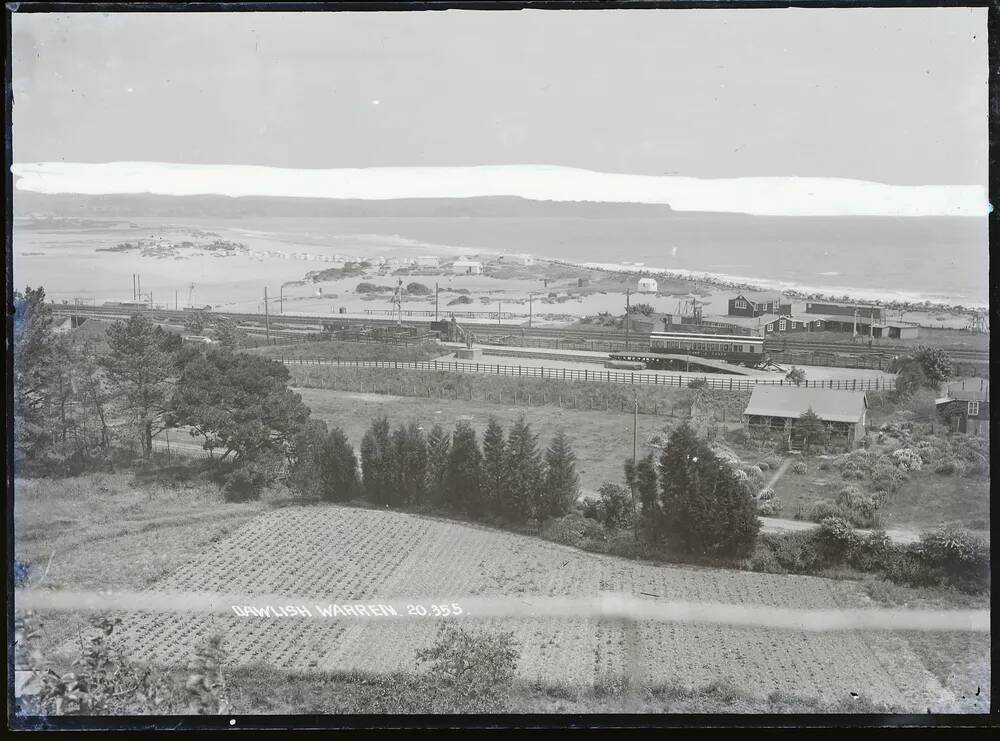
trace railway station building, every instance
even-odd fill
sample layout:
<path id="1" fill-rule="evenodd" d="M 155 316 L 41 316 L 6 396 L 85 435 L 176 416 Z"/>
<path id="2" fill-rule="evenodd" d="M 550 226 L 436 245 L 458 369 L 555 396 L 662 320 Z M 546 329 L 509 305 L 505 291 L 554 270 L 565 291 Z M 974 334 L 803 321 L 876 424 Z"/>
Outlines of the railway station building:
<path id="1" fill-rule="evenodd" d="M 801 446 L 802 434 L 796 429 L 802 414 L 810 409 L 820 418 L 826 428 L 829 444 L 839 446 L 849 450 L 858 445 L 867 433 L 868 411 L 866 392 L 768 385 L 757 385 L 753 389 L 749 403 L 743 414 L 743 425 L 748 434 L 754 436 L 774 437 L 786 441 L 793 450 Z"/>
<path id="2" fill-rule="evenodd" d="M 768 315 L 790 314 L 792 310 L 791 303 L 784 303 L 779 293 L 756 293 L 744 292 L 728 300 L 728 316 L 757 317 Z"/>

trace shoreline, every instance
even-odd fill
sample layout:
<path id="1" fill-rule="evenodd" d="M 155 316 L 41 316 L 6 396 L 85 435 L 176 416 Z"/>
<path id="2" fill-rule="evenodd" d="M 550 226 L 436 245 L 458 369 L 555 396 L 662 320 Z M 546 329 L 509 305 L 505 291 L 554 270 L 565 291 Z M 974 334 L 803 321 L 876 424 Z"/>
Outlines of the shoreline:
<path id="1" fill-rule="evenodd" d="M 889 300 L 862 295 L 873 289 L 836 288 L 837 293 L 818 287 L 802 286 L 794 287 L 786 282 L 681 269 L 658 268 L 646 266 L 612 263 L 583 262 L 579 263 L 539 256 L 537 260 L 551 264 L 577 269 L 584 269 L 617 276 L 633 275 L 638 276 L 662 277 L 694 284 L 704 284 L 730 291 L 780 292 L 782 296 L 800 301 L 821 301 L 835 303 L 854 303 L 884 307 L 888 309 L 921 312 L 932 312 L 937 311 L 970 316 L 989 310 L 988 304 L 922 300 L 914 297 Z M 840 289 L 852 293 L 839 293 Z"/>

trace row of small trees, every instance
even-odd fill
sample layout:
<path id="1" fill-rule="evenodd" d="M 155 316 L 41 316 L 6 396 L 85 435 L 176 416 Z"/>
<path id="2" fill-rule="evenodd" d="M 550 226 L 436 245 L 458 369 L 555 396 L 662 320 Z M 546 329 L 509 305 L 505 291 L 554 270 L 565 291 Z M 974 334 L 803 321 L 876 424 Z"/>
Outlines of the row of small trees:
<path id="1" fill-rule="evenodd" d="M 396 507 L 435 507 L 478 518 L 501 518 L 515 523 L 561 516 L 570 511 L 579 494 L 579 480 L 575 468 L 575 455 L 564 432 L 558 432 L 545 452 L 540 451 L 538 437 L 522 417 L 506 431 L 493 417 L 488 421 L 481 447 L 474 428 L 466 421 L 459 422 L 450 434 L 437 424 L 427 433 L 413 421 L 392 429 L 386 417 L 374 419 L 360 443 L 360 477 L 357 457 L 343 432 L 313 421 L 293 445 L 295 463 L 290 479 L 297 489 L 333 501 L 345 501 L 361 496 L 375 504 Z"/>

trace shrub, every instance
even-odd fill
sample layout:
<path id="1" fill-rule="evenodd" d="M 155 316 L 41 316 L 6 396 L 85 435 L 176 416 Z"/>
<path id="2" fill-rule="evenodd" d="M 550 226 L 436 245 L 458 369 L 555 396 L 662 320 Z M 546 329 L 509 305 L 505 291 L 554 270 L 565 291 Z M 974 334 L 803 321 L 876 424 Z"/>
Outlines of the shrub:
<path id="1" fill-rule="evenodd" d="M 967 465 L 961 459 L 949 458 L 939 462 L 934 469 L 935 473 L 943 475 L 951 475 L 964 476 L 967 470 Z"/>
<path id="2" fill-rule="evenodd" d="M 918 451 L 911 448 L 901 448 L 894 451 L 891 456 L 896 465 L 901 469 L 905 471 L 916 471 L 921 469 L 923 461 Z"/>
<path id="3" fill-rule="evenodd" d="M 914 547 L 913 552 L 929 572 L 965 591 L 978 591 L 988 588 L 990 576 L 990 563 L 989 544 L 983 539 L 962 528 L 944 527 L 933 531 L 923 533 L 918 544 Z"/>
<path id="4" fill-rule="evenodd" d="M 757 486 L 764 485 L 765 477 L 761 468 L 756 465 L 752 465 L 746 467 L 743 469 L 747 475 L 749 481 Z"/>
<path id="5" fill-rule="evenodd" d="M 451 708 L 442 708 L 438 702 L 438 712 L 503 712 L 508 709 L 511 690 L 515 680 L 519 655 L 511 632 L 488 633 L 484 630 L 468 629 L 453 623 L 443 623 L 436 640 L 430 648 L 418 650 L 416 654 L 418 666 L 429 665 L 434 695 L 438 698 L 448 698 Z"/>
<path id="6" fill-rule="evenodd" d="M 687 385 L 688 388 L 693 389 L 700 389 L 707 388 L 707 380 L 702 378 L 696 378 L 690 380 Z"/>
<path id="7" fill-rule="evenodd" d="M 603 524 L 607 529 L 627 529 L 633 526 L 633 513 L 631 492 L 618 484 L 610 483 L 604 483 L 599 490 L 600 498 L 599 517 L 595 518 Z"/>
<path id="8" fill-rule="evenodd" d="M 779 514 L 781 509 L 781 502 L 779 498 L 773 496 L 767 499 L 758 500 L 757 507 L 757 512 L 759 516 L 770 517 Z"/>
<path id="9" fill-rule="evenodd" d="M 822 520 L 819 527 L 814 533 L 818 556 L 821 561 L 828 564 L 838 564 L 845 561 L 849 552 L 856 544 L 858 537 L 849 521 L 841 517 L 831 516 Z"/>
<path id="10" fill-rule="evenodd" d="M 829 470 L 830 466 L 829 462 L 827 461 L 822 461 L 819 465 L 818 467 L 820 471 L 825 471 Z"/>
<path id="11" fill-rule="evenodd" d="M 805 519 L 814 522 L 820 522 L 829 517 L 837 517 L 844 518 L 849 516 L 839 504 L 832 500 L 823 498 L 812 502 L 806 509 L 804 513 Z"/>
<path id="12" fill-rule="evenodd" d="M 262 492 L 267 483 L 268 477 L 264 467 L 255 462 L 251 462 L 233 471 L 226 476 L 223 488 L 223 498 L 229 502 L 239 502 L 259 499 Z"/>
<path id="13" fill-rule="evenodd" d="M 757 494 L 758 501 L 764 501 L 769 500 L 774 498 L 774 491 L 770 488 L 765 487 L 760 490 Z"/>
<path id="14" fill-rule="evenodd" d="M 806 474 L 808 470 L 807 464 L 803 461 L 796 461 L 792 466 L 792 470 L 794 474 L 802 475 Z"/>
<path id="15" fill-rule="evenodd" d="M 756 464 L 759 469 L 763 472 L 769 471 L 771 468 L 770 464 L 766 461 L 762 461 Z"/>
<path id="16" fill-rule="evenodd" d="M 541 534 L 544 539 L 570 546 L 579 547 L 585 539 L 596 540 L 604 540 L 606 535 L 603 526 L 596 520 L 576 512 L 572 512 L 561 517 L 550 520 L 545 524 Z"/>
<path id="17" fill-rule="evenodd" d="M 884 500 L 882 496 L 865 493 L 853 486 L 846 486 L 838 492 L 837 503 L 846 513 L 848 518 L 856 527 L 869 527 L 873 525 L 879 508 Z"/>
<path id="18" fill-rule="evenodd" d="M 879 463 L 872 471 L 871 476 L 872 481 L 876 483 L 878 488 L 891 493 L 896 491 L 901 483 L 907 480 L 907 477 L 903 470 L 888 464 Z"/>
<path id="19" fill-rule="evenodd" d="M 777 470 L 783 464 L 783 459 L 777 456 L 769 456 L 764 460 L 770 470 Z"/>
<path id="20" fill-rule="evenodd" d="M 873 573 L 886 569 L 890 559 L 893 555 L 894 546 L 884 531 L 877 530 L 853 540 L 848 550 L 847 559 L 852 567 L 864 572 Z"/>

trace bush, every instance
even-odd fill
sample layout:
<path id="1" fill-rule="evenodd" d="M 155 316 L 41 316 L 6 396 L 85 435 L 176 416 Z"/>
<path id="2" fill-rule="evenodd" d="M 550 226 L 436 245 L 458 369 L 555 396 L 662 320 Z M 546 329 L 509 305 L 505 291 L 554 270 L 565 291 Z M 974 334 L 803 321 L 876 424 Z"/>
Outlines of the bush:
<path id="1" fill-rule="evenodd" d="M 416 282 L 412 282 L 406 285 L 406 293 L 413 295 L 428 295 L 432 293 L 432 289 L 422 283 Z"/>
<path id="2" fill-rule="evenodd" d="M 961 476 L 965 475 L 967 468 L 965 462 L 959 459 L 949 458 L 939 462 L 934 468 L 935 473 L 943 475 L 953 475 Z"/>
<path id="3" fill-rule="evenodd" d="M 767 499 L 758 500 L 757 505 L 757 512 L 759 516 L 772 517 L 780 513 L 781 507 L 781 502 L 779 498 L 773 496 Z"/>
<path id="4" fill-rule="evenodd" d="M 905 471 L 912 471 L 921 470 L 923 462 L 919 452 L 911 448 L 901 448 L 894 451 L 891 456 L 896 465 L 901 469 Z"/>
<path id="5" fill-rule="evenodd" d="M 894 546 L 884 531 L 873 531 L 867 535 L 855 538 L 848 549 L 847 558 L 849 564 L 860 571 L 874 573 L 885 570 L 894 554 Z"/>
<path id="6" fill-rule="evenodd" d="M 832 500 L 823 498 L 812 502 L 806 509 L 804 513 L 805 519 L 817 523 L 829 517 L 847 518 L 849 515 L 838 503 Z"/>
<path id="7" fill-rule="evenodd" d="M 777 470 L 783 464 L 783 459 L 777 456 L 769 456 L 764 460 L 770 470 Z"/>
<path id="8" fill-rule="evenodd" d="M 696 378 L 690 380 L 687 385 L 688 388 L 693 389 L 702 389 L 707 388 L 707 380 L 703 378 Z"/>
<path id="9" fill-rule="evenodd" d="M 808 470 L 807 464 L 803 461 L 796 461 L 792 466 L 792 470 L 794 474 L 802 475 L 806 474 Z"/>
<path id="10" fill-rule="evenodd" d="M 430 665 L 434 696 L 449 698 L 450 712 L 477 713 L 496 713 L 506 711 L 509 706 L 511 690 L 515 680 L 519 655 L 511 632 L 488 633 L 484 630 L 468 629 L 453 623 L 443 623 L 436 640 L 430 648 L 418 650 L 416 654 L 418 665 Z M 439 706 L 439 712 L 448 710 Z"/>
<path id="11" fill-rule="evenodd" d="M 966 591 L 981 591 L 989 587 L 990 575 L 990 558 L 988 542 L 962 528 L 946 527 L 923 533 L 918 544 L 913 549 L 913 553 L 929 572 L 940 579 Z"/>
<path id="12" fill-rule="evenodd" d="M 882 496 L 865 493 L 853 486 L 847 486 L 839 491 L 837 497 L 837 503 L 846 513 L 851 523 L 859 527 L 869 527 L 875 524 L 877 513 L 884 500 Z"/>
<path id="13" fill-rule="evenodd" d="M 770 464 L 766 461 L 762 461 L 756 464 L 759 469 L 763 472 L 768 472 L 771 468 Z"/>
<path id="14" fill-rule="evenodd" d="M 259 499 L 268 479 L 266 472 L 263 467 L 255 463 L 249 463 L 229 473 L 223 486 L 223 496 L 226 502 L 239 502 Z"/>
<path id="15" fill-rule="evenodd" d="M 548 521 L 542 529 L 541 536 L 545 539 L 565 545 L 580 547 L 585 539 L 604 541 L 607 533 L 601 523 L 589 517 L 576 512 L 572 512 L 566 515 Z"/>
<path id="16" fill-rule="evenodd" d="M 756 465 L 750 465 L 743 469 L 746 474 L 749 481 L 756 486 L 762 486 L 765 480 L 765 477 L 761 468 Z"/>
<path id="17" fill-rule="evenodd" d="M 831 566 L 845 562 L 850 549 L 855 548 L 858 537 L 849 521 L 841 517 L 832 516 L 824 519 L 820 522 L 820 527 L 814 532 L 818 556 L 821 561 Z"/>

